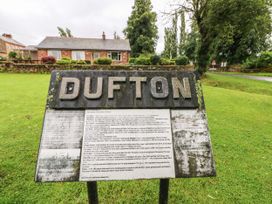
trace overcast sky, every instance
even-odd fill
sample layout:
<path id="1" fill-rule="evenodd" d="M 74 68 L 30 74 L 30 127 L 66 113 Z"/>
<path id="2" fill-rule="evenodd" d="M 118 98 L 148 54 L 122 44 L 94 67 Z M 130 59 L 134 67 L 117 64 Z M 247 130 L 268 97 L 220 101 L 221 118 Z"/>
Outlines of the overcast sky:
<path id="1" fill-rule="evenodd" d="M 74 37 L 91 37 L 100 38 L 102 33 L 104 30 L 108 38 L 113 38 L 114 30 L 123 37 L 122 31 L 126 26 L 127 20 L 131 12 L 134 0 L 0 0 L 0 33 L 9 33 L 13 35 L 14 39 L 26 45 L 36 45 L 43 40 L 44 36 L 58 36 L 57 26 L 70 28 Z M 166 21 L 161 12 L 162 12 L 168 9 L 170 0 L 152 0 L 153 6 L 158 15 L 159 39 L 157 47 L 157 51 L 160 52 L 163 50 L 163 42 L 164 28 L 166 25 Z"/>

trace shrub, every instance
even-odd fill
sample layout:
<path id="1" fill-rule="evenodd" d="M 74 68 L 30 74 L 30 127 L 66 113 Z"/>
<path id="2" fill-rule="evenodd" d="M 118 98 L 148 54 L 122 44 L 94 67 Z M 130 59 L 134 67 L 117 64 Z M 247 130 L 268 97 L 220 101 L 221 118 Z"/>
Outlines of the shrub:
<path id="1" fill-rule="evenodd" d="M 68 57 L 64 57 L 60 60 L 70 61 L 72 60 Z"/>
<path id="2" fill-rule="evenodd" d="M 264 68 L 271 67 L 272 65 L 272 52 L 263 52 L 261 53 L 260 53 L 259 57 L 251 57 L 246 60 L 243 64 L 243 68 L 247 69 L 251 69 Z"/>
<path id="3" fill-rule="evenodd" d="M 78 61 L 76 60 L 70 60 L 69 63 L 72 64 L 77 64 Z M 68 60 L 67 59 L 67 61 L 68 61 Z"/>
<path id="4" fill-rule="evenodd" d="M 260 68 L 264 68 L 269 67 L 272 63 L 272 52 L 262 52 L 259 57 L 257 61 L 258 61 L 257 67 Z"/>
<path id="5" fill-rule="evenodd" d="M 87 64 L 91 64 L 91 61 L 89 60 L 85 60 L 86 65 Z"/>
<path id="6" fill-rule="evenodd" d="M 189 64 L 189 59 L 185 56 L 179 56 L 175 61 L 176 65 L 185 65 Z"/>
<path id="7" fill-rule="evenodd" d="M 248 69 L 254 69 L 258 67 L 258 60 L 255 58 L 248 58 L 243 64 L 243 68 Z"/>
<path id="8" fill-rule="evenodd" d="M 55 63 L 59 65 L 64 65 L 71 64 L 71 61 L 67 60 L 66 60 L 60 59 L 62 60 L 59 60 Z"/>
<path id="9" fill-rule="evenodd" d="M 52 56 L 45 56 L 47 57 L 42 57 L 41 61 L 43 62 L 41 63 L 48 64 L 52 64 L 56 63 L 56 59 Z"/>
<path id="10" fill-rule="evenodd" d="M 158 65 L 160 61 L 161 57 L 160 59 L 160 56 L 156 55 L 152 55 L 150 58 L 151 64 L 154 65 Z"/>
<path id="11" fill-rule="evenodd" d="M 151 61 L 150 58 L 144 57 L 138 57 L 140 58 L 136 58 L 135 63 L 137 65 L 151 65 Z"/>
<path id="12" fill-rule="evenodd" d="M 83 60 L 78 60 L 77 59 L 76 64 L 88 64 Z"/>
<path id="13" fill-rule="evenodd" d="M 175 61 L 173 60 L 172 60 L 165 58 L 161 58 L 160 61 L 160 65 L 175 65 Z"/>
<path id="14" fill-rule="evenodd" d="M 111 65 L 112 64 L 112 60 L 109 58 L 99 58 L 95 60 L 94 63 L 94 64 L 103 65 Z"/>
<path id="15" fill-rule="evenodd" d="M 17 57 L 17 53 L 12 51 L 10 52 L 9 52 L 8 56 L 10 57 L 8 58 L 15 59 Z"/>
<path id="16" fill-rule="evenodd" d="M 138 58 L 130 58 L 129 60 L 129 64 L 135 64 L 136 63 L 136 59 Z"/>
<path id="17" fill-rule="evenodd" d="M 1 56 L 0 57 L 0 61 L 6 61 L 7 59 L 5 57 Z"/>

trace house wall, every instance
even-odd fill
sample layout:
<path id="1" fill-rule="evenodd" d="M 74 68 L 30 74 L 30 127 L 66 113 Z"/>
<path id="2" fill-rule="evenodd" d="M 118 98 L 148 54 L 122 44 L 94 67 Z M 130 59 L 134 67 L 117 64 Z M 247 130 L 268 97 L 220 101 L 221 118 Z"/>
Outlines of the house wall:
<path id="1" fill-rule="evenodd" d="M 25 47 L 26 46 L 22 46 L 10 43 L 6 42 L 5 41 L 6 51 L 7 54 L 12 51 L 18 50 Z"/>
<path id="2" fill-rule="evenodd" d="M 44 57 L 48 56 L 47 51 L 48 50 L 38 50 L 37 52 L 38 60 L 40 60 Z"/>
<path id="3" fill-rule="evenodd" d="M 95 52 L 99 52 L 101 58 L 107 58 L 108 56 L 108 52 L 110 51 L 102 51 L 86 50 L 85 53 L 85 60 L 90 60 L 92 62 L 94 61 L 93 57 L 93 53 Z M 130 52 L 126 51 L 122 51 L 121 53 L 122 59 L 121 61 L 113 61 L 113 64 L 128 64 L 129 56 L 130 56 Z M 72 58 L 72 50 L 61 50 L 61 57 L 64 58 Z M 38 60 L 41 60 L 41 58 L 47 56 L 47 50 L 38 50 Z"/>
<path id="4" fill-rule="evenodd" d="M 70 58 L 71 60 L 72 56 L 72 51 L 70 50 L 62 50 L 61 53 L 61 57 L 64 58 Z"/>
<path id="5" fill-rule="evenodd" d="M 18 50 L 19 49 L 23 48 L 26 46 L 22 46 L 6 42 L 5 41 L 0 39 L 0 56 L 7 57 L 9 52 Z"/>
<path id="6" fill-rule="evenodd" d="M 7 54 L 6 49 L 5 42 L 4 41 L 0 39 L 0 56 L 3 56 Z"/>
<path id="7" fill-rule="evenodd" d="M 85 60 L 88 60 L 93 61 L 92 56 L 92 51 L 85 51 Z"/>

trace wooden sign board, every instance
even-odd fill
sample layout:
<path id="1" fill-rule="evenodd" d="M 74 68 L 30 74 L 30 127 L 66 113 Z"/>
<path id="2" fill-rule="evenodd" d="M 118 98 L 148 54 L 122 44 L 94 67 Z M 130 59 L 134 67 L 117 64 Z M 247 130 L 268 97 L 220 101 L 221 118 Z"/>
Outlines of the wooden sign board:
<path id="1" fill-rule="evenodd" d="M 53 71 L 51 78 L 44 120 L 36 171 L 36 181 L 40 182 L 69 181 L 130 180 L 134 179 L 179 178 L 206 177 L 215 176 L 215 168 L 211 146 L 210 137 L 201 87 L 197 74 L 193 72 L 167 71 Z"/>

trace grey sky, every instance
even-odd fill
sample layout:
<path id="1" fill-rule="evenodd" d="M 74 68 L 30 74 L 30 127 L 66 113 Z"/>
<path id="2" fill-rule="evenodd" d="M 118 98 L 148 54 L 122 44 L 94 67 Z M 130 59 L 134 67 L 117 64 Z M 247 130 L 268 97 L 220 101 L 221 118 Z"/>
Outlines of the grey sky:
<path id="1" fill-rule="evenodd" d="M 102 31 L 105 31 L 108 38 L 112 38 L 115 31 L 123 37 L 123 33 L 122 32 L 126 25 L 127 20 L 131 12 L 134 0 L 53 0 L 0 0 L 0 33 L 11 33 L 16 40 L 26 45 L 37 44 L 46 36 L 58 36 L 57 26 L 66 27 L 70 28 L 72 30 L 72 34 L 77 37 L 101 37 Z M 159 38 L 157 49 L 158 53 L 163 50 L 163 32 L 165 25 L 165 21 L 160 12 L 167 10 L 170 0 L 152 0 L 153 6 L 158 15 Z"/>

